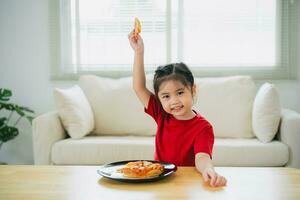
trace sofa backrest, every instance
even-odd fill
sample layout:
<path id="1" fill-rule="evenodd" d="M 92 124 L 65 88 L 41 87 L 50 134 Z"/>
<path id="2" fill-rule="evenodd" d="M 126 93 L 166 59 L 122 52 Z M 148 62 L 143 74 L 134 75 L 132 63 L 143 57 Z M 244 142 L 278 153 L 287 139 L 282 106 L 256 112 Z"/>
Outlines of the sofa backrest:
<path id="1" fill-rule="evenodd" d="M 142 105 L 139 101 L 134 92 L 132 86 L 132 77 L 118 79 L 102 78 L 92 75 L 82 75 L 79 80 L 79 85 L 83 90 L 94 112 L 95 126 L 94 133 L 98 135 L 137 135 L 144 136 L 155 135 L 156 124 L 152 118 L 145 113 Z M 234 76 L 236 77 L 213 78 L 195 79 L 198 90 L 194 106 L 195 110 L 207 119 L 213 125 L 216 137 L 246 138 L 253 137 L 251 116 L 252 110 L 252 106 L 255 96 L 256 89 L 254 81 L 248 76 Z M 152 92 L 152 75 L 147 75 L 147 86 Z"/>

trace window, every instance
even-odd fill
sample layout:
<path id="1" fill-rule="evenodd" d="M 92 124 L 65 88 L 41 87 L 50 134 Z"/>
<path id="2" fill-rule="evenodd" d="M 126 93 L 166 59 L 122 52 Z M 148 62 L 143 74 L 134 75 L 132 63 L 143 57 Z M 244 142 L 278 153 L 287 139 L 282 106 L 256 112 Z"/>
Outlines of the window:
<path id="1" fill-rule="evenodd" d="M 153 71 L 156 66 L 172 62 L 185 62 L 192 70 L 196 76 L 210 76 L 244 74 L 252 75 L 256 77 L 271 78 L 283 78 L 289 75 L 288 54 L 288 17 L 290 4 L 288 0 L 229 0 L 225 1 L 219 0 L 173 0 L 60 0 L 58 17 L 60 24 L 59 30 L 60 34 L 55 37 L 59 44 L 59 50 L 55 59 L 56 70 L 54 72 L 55 76 L 77 75 L 84 73 L 93 73 L 108 76 L 120 77 L 131 74 L 133 59 L 133 52 L 128 42 L 127 35 L 133 28 L 133 19 L 136 15 L 142 21 L 142 35 L 145 45 L 145 65 L 146 71 Z"/>

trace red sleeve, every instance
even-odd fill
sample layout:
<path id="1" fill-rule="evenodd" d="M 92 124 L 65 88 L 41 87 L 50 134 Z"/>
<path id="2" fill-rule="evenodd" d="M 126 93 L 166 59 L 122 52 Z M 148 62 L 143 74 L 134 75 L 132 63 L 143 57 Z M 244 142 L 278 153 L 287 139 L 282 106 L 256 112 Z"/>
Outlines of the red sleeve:
<path id="1" fill-rule="evenodd" d="M 160 104 L 156 98 L 153 94 L 151 94 L 148 104 L 147 108 L 144 108 L 144 111 L 148 114 L 149 114 L 156 122 L 158 118 L 162 112 L 162 109 Z"/>
<path id="2" fill-rule="evenodd" d="M 201 153 L 206 153 L 211 156 L 210 157 L 212 160 L 212 153 L 214 142 L 214 137 L 213 130 L 212 126 L 209 126 L 202 129 L 202 130 L 196 137 L 194 145 L 194 151 L 195 155 L 198 153 L 203 152 Z"/>

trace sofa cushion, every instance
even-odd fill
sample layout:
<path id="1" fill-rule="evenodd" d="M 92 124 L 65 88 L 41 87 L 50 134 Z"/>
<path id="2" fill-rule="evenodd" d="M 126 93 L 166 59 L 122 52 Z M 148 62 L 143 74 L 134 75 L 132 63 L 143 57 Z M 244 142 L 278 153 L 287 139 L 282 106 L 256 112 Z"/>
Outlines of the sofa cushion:
<path id="1" fill-rule="evenodd" d="M 252 107 L 256 91 L 256 87 L 254 82 L 250 76 L 235 76 L 231 77 L 211 78 L 194 79 L 198 89 L 198 93 L 194 107 L 201 114 L 213 125 L 214 129 L 215 137 L 244 138 L 249 138 L 254 137 L 252 129 Z"/>
<path id="2" fill-rule="evenodd" d="M 124 78 L 118 79 L 102 78 L 92 75 L 85 75 L 80 77 L 79 82 L 80 86 L 86 95 L 90 103 L 94 113 L 95 123 L 95 134 L 100 135 L 131 135 L 144 136 L 155 135 L 156 126 L 152 118 L 144 113 L 143 105 L 139 101 L 132 87 L 132 78 Z"/>
<path id="3" fill-rule="evenodd" d="M 280 120 L 281 114 L 281 110 L 279 97 L 278 93 L 276 89 L 273 84 L 268 83 L 264 83 L 260 88 L 256 96 L 254 101 L 252 118 L 253 124 L 253 129 L 254 133 L 258 139 L 265 143 L 272 141 L 277 132 Z"/>
<path id="4" fill-rule="evenodd" d="M 54 91 L 54 96 L 57 109 L 61 120 L 64 127 L 72 138 L 78 139 L 83 137 L 91 132 L 94 128 L 94 118 L 92 110 L 88 101 L 85 95 L 79 86 L 76 85 L 71 88 L 65 89 L 60 89 L 56 88 Z"/>
<path id="5" fill-rule="evenodd" d="M 59 141 L 54 144 L 52 149 L 51 160 L 53 164 L 60 165 L 81 165 L 104 164 L 117 161 L 135 159 L 139 160 L 144 159 L 153 159 L 154 155 L 154 137 L 115 136 L 87 136 L 80 140 L 67 139 Z M 282 166 L 286 164 L 288 160 L 288 147 L 284 144 L 278 141 L 274 141 L 264 144 L 255 138 L 245 139 L 216 138 L 213 153 L 213 161 L 216 166 Z"/>

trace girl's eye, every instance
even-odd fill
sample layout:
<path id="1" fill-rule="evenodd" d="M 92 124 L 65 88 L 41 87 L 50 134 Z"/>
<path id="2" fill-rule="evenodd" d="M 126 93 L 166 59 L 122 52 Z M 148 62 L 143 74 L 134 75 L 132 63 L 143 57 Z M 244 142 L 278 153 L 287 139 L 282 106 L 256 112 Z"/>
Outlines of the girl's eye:
<path id="1" fill-rule="evenodd" d="M 179 90 L 178 95 L 182 95 L 184 92 L 185 91 L 180 91 Z"/>
<path id="2" fill-rule="evenodd" d="M 164 99 L 168 99 L 169 97 L 169 95 L 165 95 L 161 97 Z"/>

